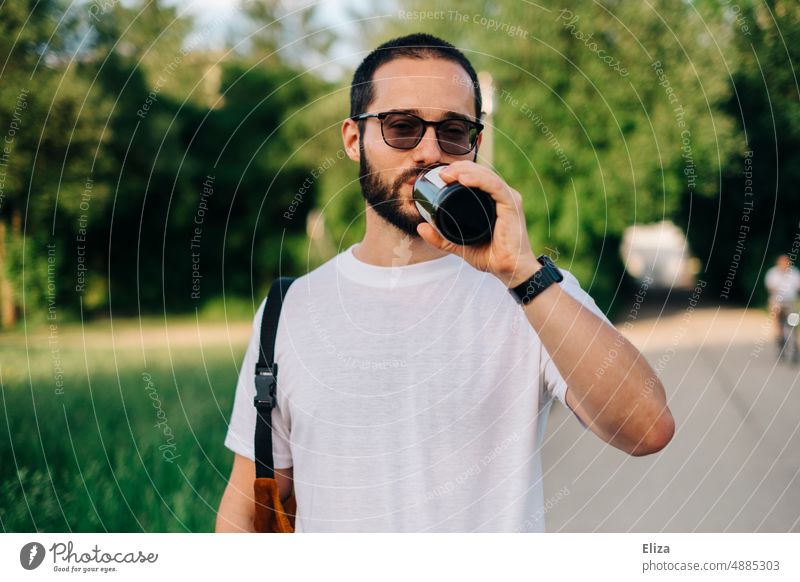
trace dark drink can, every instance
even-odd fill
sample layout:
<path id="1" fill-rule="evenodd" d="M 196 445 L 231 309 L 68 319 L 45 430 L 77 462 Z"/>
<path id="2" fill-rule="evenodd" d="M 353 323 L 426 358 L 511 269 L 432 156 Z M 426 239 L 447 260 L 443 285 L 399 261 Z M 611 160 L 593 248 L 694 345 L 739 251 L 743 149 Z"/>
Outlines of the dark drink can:
<path id="1" fill-rule="evenodd" d="M 486 243 L 491 240 L 496 218 L 495 202 L 489 194 L 479 189 L 465 186 L 457 182 L 446 184 L 439 176 L 439 172 L 447 165 L 442 165 L 434 168 L 419 177 L 414 183 L 412 195 L 418 210 L 424 219 L 435 227 L 444 238 L 456 244 L 478 246 Z"/>

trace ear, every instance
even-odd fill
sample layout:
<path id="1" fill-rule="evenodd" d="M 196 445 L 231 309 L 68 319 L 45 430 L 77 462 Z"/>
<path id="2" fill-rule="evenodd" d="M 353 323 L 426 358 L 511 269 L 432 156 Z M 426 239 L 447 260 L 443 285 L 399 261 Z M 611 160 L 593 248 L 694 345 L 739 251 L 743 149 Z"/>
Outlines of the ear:
<path id="1" fill-rule="evenodd" d="M 476 143 L 474 150 L 473 162 L 477 162 L 478 153 L 483 137 L 483 133 L 480 133 L 477 138 Z"/>
<path id="2" fill-rule="evenodd" d="M 354 161 L 360 162 L 360 152 L 359 147 L 360 133 L 357 122 L 348 118 L 344 120 L 342 127 L 342 136 L 344 148 L 349 158 Z"/>

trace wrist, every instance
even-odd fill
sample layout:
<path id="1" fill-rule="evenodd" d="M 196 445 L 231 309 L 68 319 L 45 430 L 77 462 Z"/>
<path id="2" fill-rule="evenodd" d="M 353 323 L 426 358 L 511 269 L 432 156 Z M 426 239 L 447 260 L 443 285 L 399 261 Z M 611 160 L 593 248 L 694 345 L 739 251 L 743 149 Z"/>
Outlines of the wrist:
<path id="1" fill-rule="evenodd" d="M 553 284 L 561 282 L 564 276 L 548 256 L 542 255 L 537 260 L 541 267 L 531 276 L 517 285 L 509 287 L 508 291 L 513 296 L 516 301 L 524 306 L 534 299 Z"/>
<path id="2" fill-rule="evenodd" d="M 521 284 L 532 277 L 537 272 L 543 268 L 541 264 L 534 255 L 529 258 L 518 263 L 513 272 L 504 277 L 503 280 L 507 288 L 511 289 Z"/>

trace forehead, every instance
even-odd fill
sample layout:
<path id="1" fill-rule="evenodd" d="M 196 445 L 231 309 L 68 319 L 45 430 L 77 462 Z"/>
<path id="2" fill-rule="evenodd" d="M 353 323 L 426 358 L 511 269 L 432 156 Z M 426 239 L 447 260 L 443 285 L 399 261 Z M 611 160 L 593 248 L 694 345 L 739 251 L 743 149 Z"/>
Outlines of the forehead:
<path id="1" fill-rule="evenodd" d="M 472 117 L 478 114 L 475 109 L 472 81 L 466 71 L 457 63 L 439 58 L 412 59 L 408 58 L 398 58 L 382 65 L 375 71 L 373 78 L 374 98 L 368 108 L 371 111 L 383 111 L 393 109 L 417 109 L 430 119 L 440 118 L 445 111 L 452 111 Z"/>

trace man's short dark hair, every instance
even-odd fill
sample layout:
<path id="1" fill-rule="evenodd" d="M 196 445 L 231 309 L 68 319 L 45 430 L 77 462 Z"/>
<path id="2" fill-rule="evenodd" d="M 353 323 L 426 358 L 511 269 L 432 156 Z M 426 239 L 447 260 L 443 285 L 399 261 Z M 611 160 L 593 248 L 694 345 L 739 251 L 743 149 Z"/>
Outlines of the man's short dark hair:
<path id="1" fill-rule="evenodd" d="M 407 58 L 424 59 L 437 58 L 444 59 L 457 63 L 468 73 L 473 87 L 476 118 L 480 118 L 482 106 L 482 99 L 476 72 L 470 62 L 462 52 L 446 41 L 426 33 L 414 33 L 385 42 L 374 50 L 364 59 L 356 70 L 351 85 L 350 117 L 364 113 L 375 96 L 373 78 L 375 71 L 382 65 L 399 58 Z"/>

